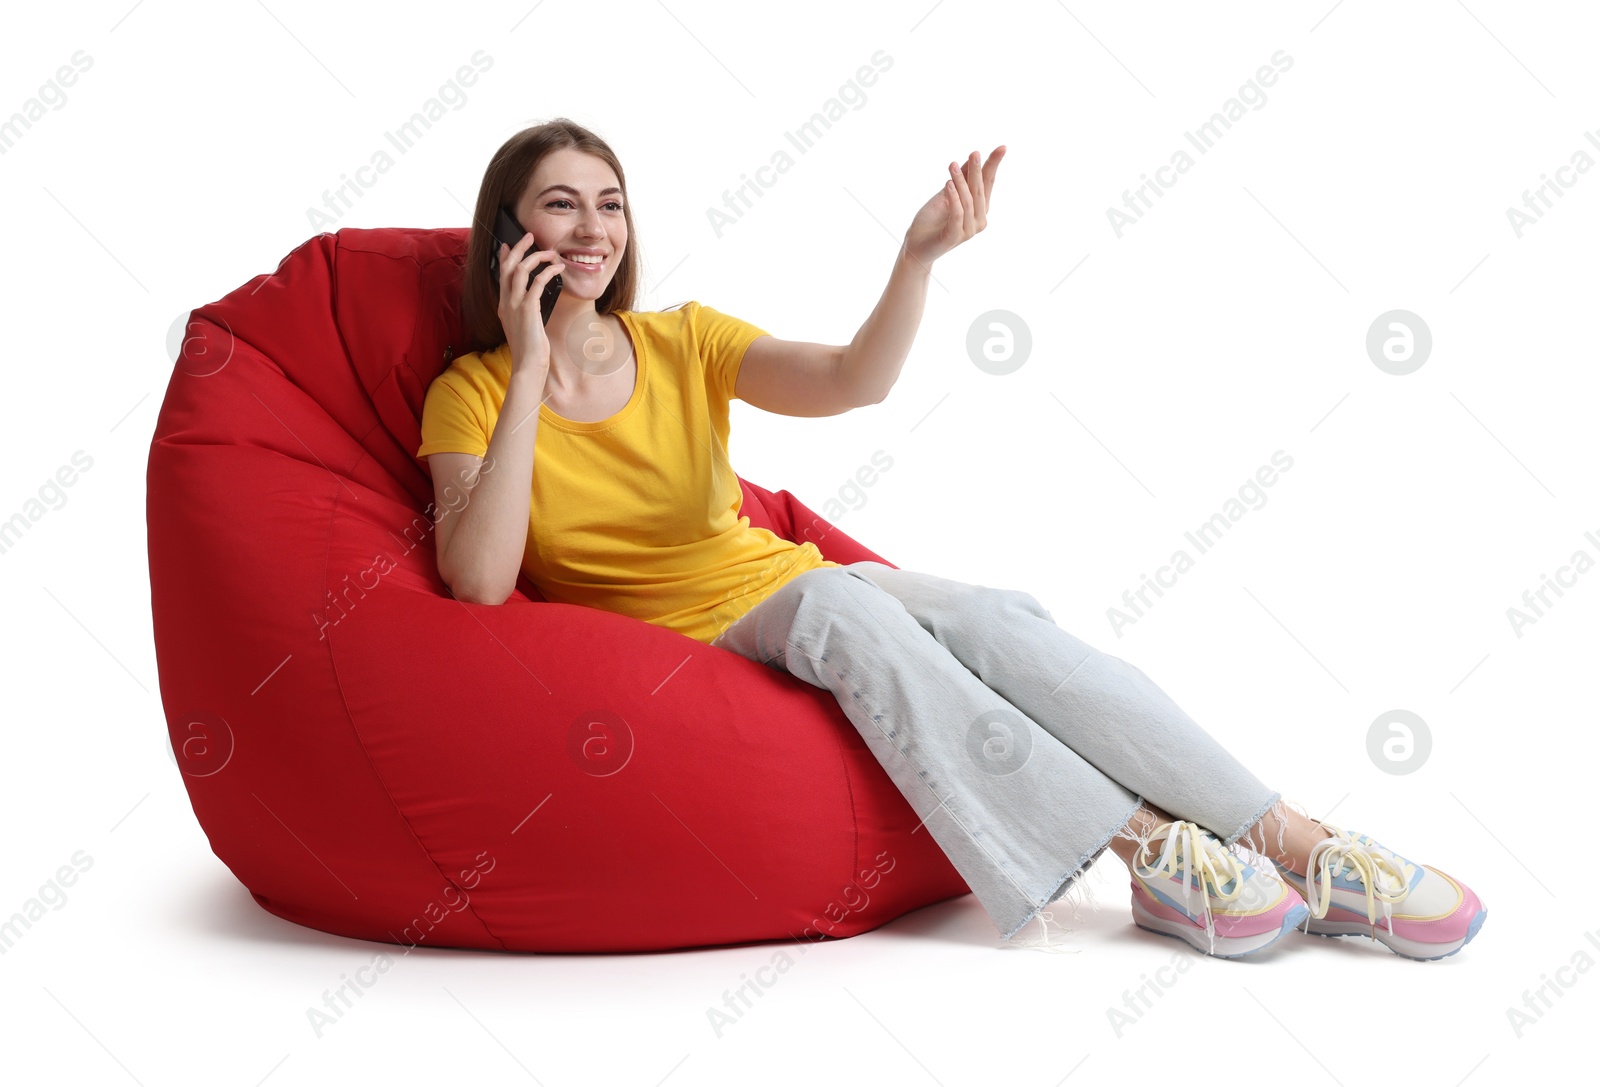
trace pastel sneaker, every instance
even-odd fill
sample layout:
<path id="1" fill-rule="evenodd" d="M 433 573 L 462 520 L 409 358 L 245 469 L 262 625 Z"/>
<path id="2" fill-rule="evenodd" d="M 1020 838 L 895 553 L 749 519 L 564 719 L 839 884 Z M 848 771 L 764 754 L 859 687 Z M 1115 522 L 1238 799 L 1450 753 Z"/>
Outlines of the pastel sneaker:
<path id="1" fill-rule="evenodd" d="M 1434 960 L 1456 953 L 1476 935 L 1488 911 L 1473 890 L 1440 870 L 1410 862 L 1366 835 L 1323 824 L 1334 836 L 1314 843 L 1308 858 L 1309 879 L 1286 869 L 1282 873 L 1310 906 L 1305 931 L 1324 936 L 1368 935 L 1405 958 Z"/>
<path id="2" fill-rule="evenodd" d="M 1193 822 L 1175 821 L 1159 825 L 1135 856 L 1131 881 L 1133 917 L 1139 927 L 1184 940 L 1203 953 L 1233 959 L 1263 950 L 1310 915 L 1299 893 L 1271 873 L 1252 867 L 1228 849 L 1214 834 Z M 1161 854 L 1152 861 L 1151 841 L 1166 835 Z"/>

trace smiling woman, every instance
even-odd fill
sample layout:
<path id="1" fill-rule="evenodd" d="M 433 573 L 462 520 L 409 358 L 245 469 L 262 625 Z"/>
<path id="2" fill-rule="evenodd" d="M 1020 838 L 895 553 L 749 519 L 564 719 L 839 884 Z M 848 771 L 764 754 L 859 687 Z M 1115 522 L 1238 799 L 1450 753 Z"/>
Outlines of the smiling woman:
<path id="1" fill-rule="evenodd" d="M 790 578 L 831 563 L 812 542 L 793 543 L 740 517 L 741 490 L 728 458 L 729 402 L 740 397 L 768 410 L 793 415 L 831 415 L 870 401 L 843 368 L 844 347 L 779 339 L 757 326 L 695 301 L 662 312 L 634 308 L 639 250 L 621 163 L 600 138 L 565 120 L 513 136 L 491 162 L 480 191 L 462 300 L 474 346 L 434 381 L 426 398 L 417 457 L 429 461 L 438 488 L 468 478 L 473 501 L 459 513 L 441 518 L 437 535 L 439 573 L 459 598 L 492 605 L 507 600 L 520 573 L 550 599 L 621 612 L 705 641 Z M 503 206 L 527 232 L 515 245 L 498 244 L 498 277 L 486 273 L 494 238 L 483 226 Z M 546 324 L 536 303 L 554 274 L 563 279 Z"/>
<path id="2" fill-rule="evenodd" d="M 962 583 L 868 559 L 845 563 L 826 559 L 808 532 L 788 538 L 752 525 L 727 453 L 732 399 L 786 416 L 829 416 L 883 401 L 899 376 L 922 318 L 932 262 L 983 230 L 1003 148 L 948 164 L 948 180 L 913 216 L 879 301 L 847 346 L 778 339 L 759 326 L 694 301 L 664 312 L 636 311 L 638 243 L 621 163 L 603 139 L 564 118 L 516 134 L 492 158 L 478 195 L 462 291 L 474 347 L 435 379 L 426 396 L 417 457 L 431 462 L 436 488 L 464 479 L 473 500 L 438 523 L 438 573 L 460 600 L 499 605 L 524 573 L 548 600 L 626 614 L 778 670 L 831 693 L 877 761 L 1008 940 L 1064 895 L 1107 848 L 1131 867 L 1135 923 L 1221 957 L 1258 953 L 1303 920 L 1313 931 L 1344 935 L 1367 923 L 1393 951 L 1419 959 L 1453 954 L 1475 934 L 1486 913 L 1470 889 L 1438 871 L 1415 865 L 1371 840 L 1305 818 L 1178 708 L 1143 672 L 1063 631 L 1036 597 L 1017 589 Z M 523 238 L 497 244 L 490 227 L 503 207 L 527 230 Z M 1255 852 L 1273 839 L 1293 886 Z M 556 274 L 564 283 L 546 320 L 540 299 Z"/>

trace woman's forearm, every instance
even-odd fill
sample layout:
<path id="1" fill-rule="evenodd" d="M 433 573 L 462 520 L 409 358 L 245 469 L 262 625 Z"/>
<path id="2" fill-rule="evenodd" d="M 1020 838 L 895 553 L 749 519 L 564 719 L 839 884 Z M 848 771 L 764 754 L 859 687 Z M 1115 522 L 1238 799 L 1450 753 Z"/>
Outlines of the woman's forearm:
<path id="1" fill-rule="evenodd" d="M 846 385 L 858 391 L 862 402 L 876 402 L 884 398 L 897 380 L 912 345 L 924 311 L 930 273 L 928 267 L 920 263 L 901 246 L 887 285 L 877 305 L 843 353 L 840 376 Z"/>
<path id="2" fill-rule="evenodd" d="M 543 373 L 513 372 L 485 455 L 484 466 L 463 507 L 445 514 L 458 519 L 438 560 L 441 575 L 458 599 L 484 604 L 502 604 L 514 591 L 530 531 L 531 487 L 543 386 Z"/>
<path id="3" fill-rule="evenodd" d="M 991 186 L 1005 147 L 1000 145 L 982 162 L 975 150 L 963 166 L 950 162 L 950 179 L 916 213 L 897 254 L 891 276 L 882 298 L 859 332 L 842 353 L 840 379 L 860 403 L 880 402 L 897 380 L 922 318 L 932 261 L 985 228 Z"/>

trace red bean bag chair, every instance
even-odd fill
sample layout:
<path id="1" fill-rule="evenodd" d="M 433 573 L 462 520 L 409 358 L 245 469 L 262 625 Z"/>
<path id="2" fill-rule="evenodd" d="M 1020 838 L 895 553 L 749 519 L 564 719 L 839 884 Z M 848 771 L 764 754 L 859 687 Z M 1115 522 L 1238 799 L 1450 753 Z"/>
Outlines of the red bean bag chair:
<path id="1" fill-rule="evenodd" d="M 437 575 L 432 532 L 433 482 L 415 452 L 425 389 L 465 342 L 458 287 L 466 250 L 466 229 L 346 229 L 310 238 L 267 274 L 192 313 L 159 416 L 147 466 L 147 524 L 155 649 L 171 744 L 195 813 L 215 853 L 269 913 L 324 932 L 387 943 L 523 951 L 637 951 L 857 934 L 968 889 L 828 692 L 733 653 L 621 614 L 546 601 L 526 578 L 501 607 L 458 602 Z M 741 480 L 748 520 L 789 539 L 811 539 L 833 561 L 883 560 L 793 498 Z"/>

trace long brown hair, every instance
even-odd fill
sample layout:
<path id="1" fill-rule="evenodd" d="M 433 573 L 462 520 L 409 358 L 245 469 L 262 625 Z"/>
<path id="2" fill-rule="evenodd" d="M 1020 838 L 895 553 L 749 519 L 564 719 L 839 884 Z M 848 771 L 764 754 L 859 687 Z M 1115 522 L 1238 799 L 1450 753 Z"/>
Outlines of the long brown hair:
<path id="1" fill-rule="evenodd" d="M 515 207 L 531 181 L 538 163 L 552 151 L 570 148 L 599 157 L 609 165 L 623 191 L 623 212 L 629 235 L 621 263 L 607 287 L 595 304 L 597 313 L 606 314 L 619 310 L 635 310 L 641 262 L 624 172 L 616 154 L 599 135 L 562 116 L 548 122 L 523 129 L 504 142 L 495 153 L 485 171 L 476 202 L 462 281 L 462 313 L 470 340 L 469 351 L 485 352 L 508 341 L 498 315 L 499 285 L 489 272 L 490 252 L 499 245 L 492 229 L 499 205 Z"/>

